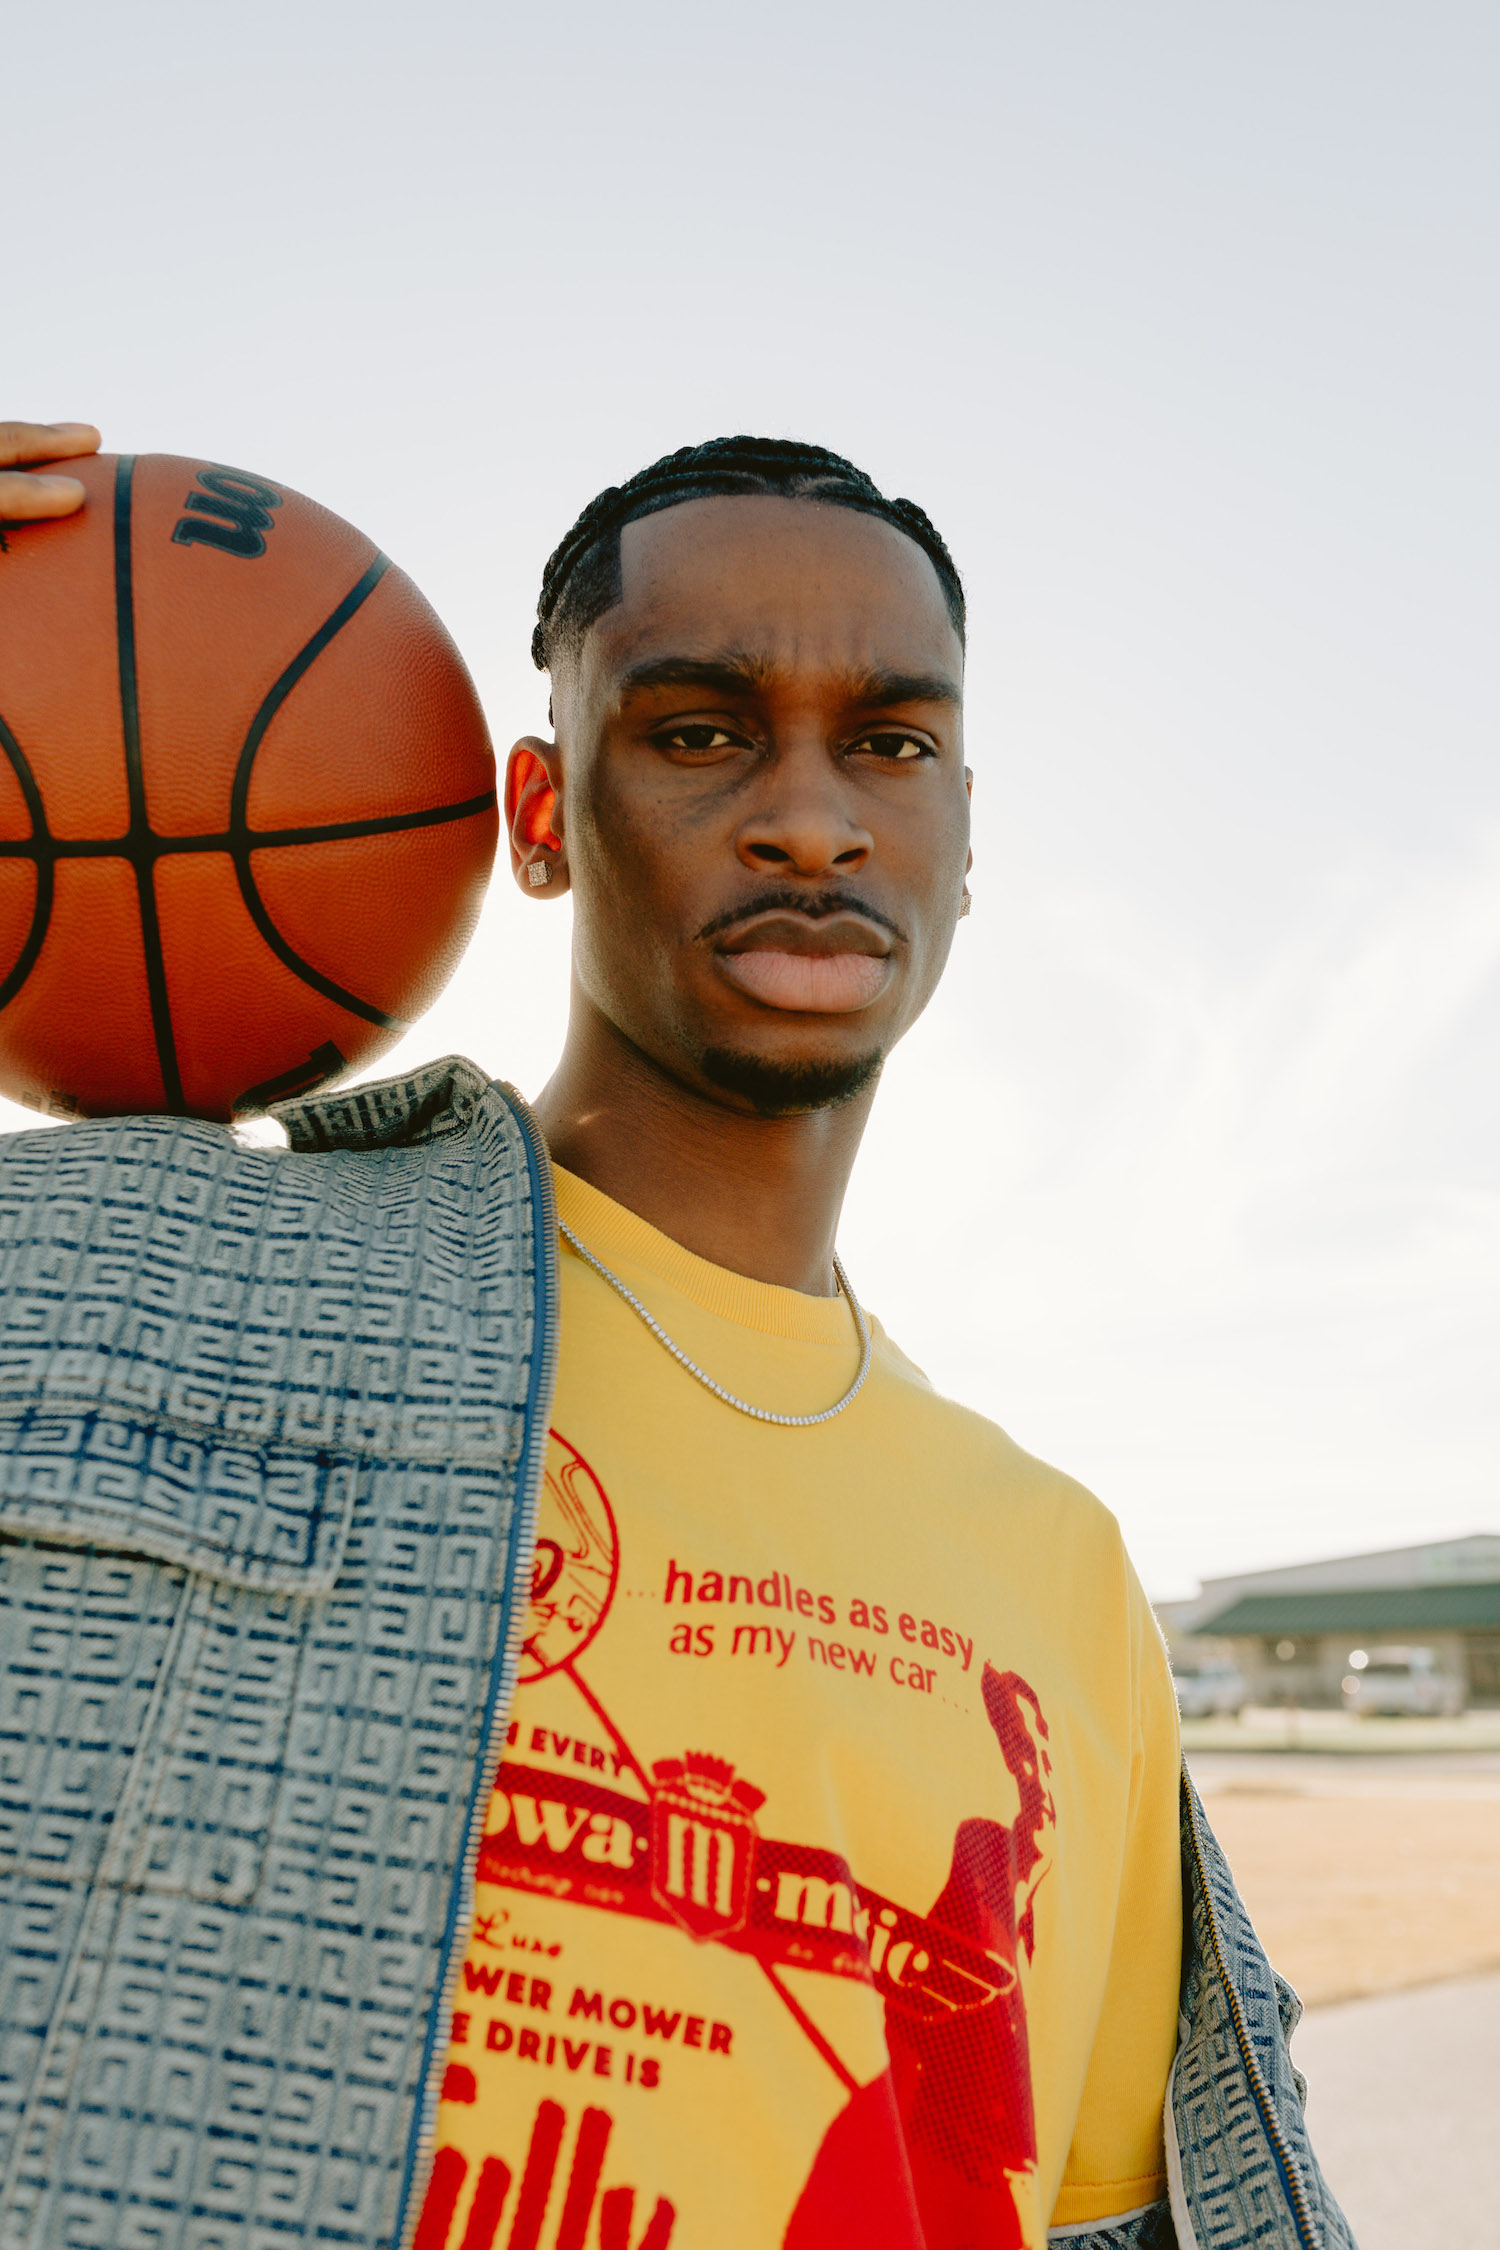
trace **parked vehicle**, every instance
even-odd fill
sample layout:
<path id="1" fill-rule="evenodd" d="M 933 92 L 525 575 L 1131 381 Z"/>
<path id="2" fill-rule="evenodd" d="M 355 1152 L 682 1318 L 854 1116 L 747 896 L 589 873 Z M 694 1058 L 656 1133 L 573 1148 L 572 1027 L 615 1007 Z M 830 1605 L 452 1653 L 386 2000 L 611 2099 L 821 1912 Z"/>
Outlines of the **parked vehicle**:
<path id="1" fill-rule="evenodd" d="M 1184 1718 L 1227 1716 L 1238 1717 L 1249 1699 L 1249 1685 L 1237 1666 L 1227 1659 L 1184 1655 L 1174 1659 L 1173 1668 L 1180 1714 Z"/>
<path id="2" fill-rule="evenodd" d="M 1350 1670 L 1341 1683 L 1346 1708 L 1361 1716 L 1455 1716 L 1464 1708 L 1465 1692 L 1462 1683 L 1440 1670 L 1434 1650 L 1418 1647 L 1386 1647 L 1368 1651 L 1354 1650 L 1349 1657 Z"/>

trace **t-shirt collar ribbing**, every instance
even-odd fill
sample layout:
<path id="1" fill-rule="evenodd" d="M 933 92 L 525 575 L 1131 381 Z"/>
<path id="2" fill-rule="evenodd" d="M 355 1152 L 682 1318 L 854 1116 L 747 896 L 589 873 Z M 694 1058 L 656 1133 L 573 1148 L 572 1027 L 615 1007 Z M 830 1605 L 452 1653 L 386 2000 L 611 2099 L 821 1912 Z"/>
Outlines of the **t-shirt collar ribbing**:
<path id="1" fill-rule="evenodd" d="M 554 1162 L 553 1168 L 559 1215 L 591 1250 L 633 1287 L 657 1278 L 708 1312 L 762 1333 L 807 1342 L 849 1345 L 852 1315 L 842 1295 L 824 1298 L 753 1280 L 698 1257 L 622 1205 Z"/>

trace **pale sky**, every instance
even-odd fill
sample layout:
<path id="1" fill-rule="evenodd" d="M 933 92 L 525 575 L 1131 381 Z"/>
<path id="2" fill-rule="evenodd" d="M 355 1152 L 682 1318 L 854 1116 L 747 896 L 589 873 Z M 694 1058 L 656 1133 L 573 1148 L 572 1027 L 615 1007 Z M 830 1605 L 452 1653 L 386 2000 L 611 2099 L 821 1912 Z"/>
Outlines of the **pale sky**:
<path id="1" fill-rule="evenodd" d="M 209 455 L 298 486 L 358 522 L 419 580 L 455 632 L 481 687 L 498 749 L 545 722 L 545 690 L 526 653 L 542 560 L 591 493 L 675 445 L 738 429 L 819 439 L 928 507 L 969 584 L 975 903 L 938 1002 L 890 1065 L 841 1236 L 854 1284 L 936 1382 L 1090 1484 L 1120 1516 L 1149 1590 L 1170 1596 L 1205 1574 L 1500 1525 L 1500 684 L 1495 663 L 1500 21 L 1492 5 L 1324 0 L 1158 5 L 663 0 L 558 7 L 331 0 L 117 0 L 23 10 L 5 7 L 3 414 L 99 420 L 113 448 Z M 569 908 L 534 911 L 499 882 L 464 968 L 394 1061 L 459 1049 L 534 1093 L 561 1041 Z"/>

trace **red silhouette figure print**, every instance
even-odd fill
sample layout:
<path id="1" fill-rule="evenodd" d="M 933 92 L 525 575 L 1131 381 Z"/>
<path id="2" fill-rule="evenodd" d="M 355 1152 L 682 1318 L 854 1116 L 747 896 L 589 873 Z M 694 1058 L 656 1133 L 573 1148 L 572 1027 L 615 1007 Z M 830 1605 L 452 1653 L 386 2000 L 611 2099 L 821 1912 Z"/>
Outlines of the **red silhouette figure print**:
<path id="1" fill-rule="evenodd" d="M 885 2004 L 890 2070 L 855 2093 L 826 2134 L 784 2237 L 784 2250 L 1024 2250 L 1025 2234 L 1016 2192 L 1035 2170 L 1037 2152 L 1021 1957 L 1031 1958 L 1035 1945 L 1034 1897 L 1047 1868 L 1056 1812 L 1049 1785 L 1048 1730 L 1037 1695 L 1019 1675 L 985 1666 L 981 1689 L 990 1726 L 1019 1794 L 1013 1825 L 978 1818 L 962 1821 L 954 1838 L 950 1874 L 928 1920 L 982 1948 L 995 1962 L 993 1995 L 970 2007 L 920 2010 L 892 1994 Z"/>

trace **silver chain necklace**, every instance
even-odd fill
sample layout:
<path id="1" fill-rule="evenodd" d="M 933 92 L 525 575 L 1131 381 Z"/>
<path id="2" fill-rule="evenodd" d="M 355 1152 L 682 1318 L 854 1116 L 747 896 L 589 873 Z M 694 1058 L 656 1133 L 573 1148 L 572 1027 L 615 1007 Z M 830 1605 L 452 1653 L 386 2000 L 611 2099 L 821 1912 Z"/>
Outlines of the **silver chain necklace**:
<path id="1" fill-rule="evenodd" d="M 836 1253 L 832 1261 L 840 1290 L 850 1306 L 861 1346 L 861 1364 L 852 1385 L 835 1405 L 816 1413 L 796 1415 L 773 1412 L 748 1402 L 726 1390 L 682 1350 L 623 1281 L 588 1248 L 565 1222 L 558 1220 L 559 1230 L 575 1252 L 627 1303 L 662 1346 L 692 1376 L 725 1404 L 756 1420 L 783 1426 L 804 1427 L 825 1423 L 843 1412 L 855 1399 L 864 1385 L 871 1364 L 872 1340 L 868 1324 Z"/>

